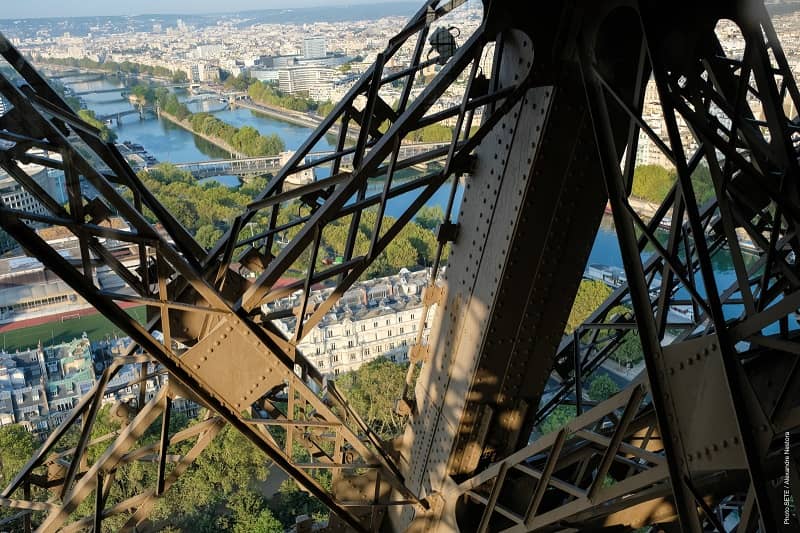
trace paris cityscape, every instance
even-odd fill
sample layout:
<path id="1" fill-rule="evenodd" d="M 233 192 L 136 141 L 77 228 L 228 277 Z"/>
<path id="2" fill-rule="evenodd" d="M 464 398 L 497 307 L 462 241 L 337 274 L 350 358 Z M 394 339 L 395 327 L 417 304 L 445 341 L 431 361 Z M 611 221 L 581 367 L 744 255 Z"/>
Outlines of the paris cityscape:
<path id="1" fill-rule="evenodd" d="M 388 135 L 393 121 L 449 68 L 448 60 L 482 28 L 484 3 L 470 0 L 435 21 L 421 53 L 410 39 L 384 60 L 385 48 L 421 7 L 416 3 L 398 2 L 202 14 L 187 13 L 0 19 L 0 32 L 45 79 L 54 93 L 104 142 L 113 145 L 141 183 L 204 252 L 224 249 L 232 231 L 241 241 L 227 265 L 246 288 L 271 275 L 270 261 L 280 261 L 336 190 L 315 186 L 359 169 L 359 149 L 381 147 L 377 132 Z M 478 76 L 492 76 L 496 51 L 493 44 L 475 59 L 475 71 L 457 73 L 426 110 L 425 117 L 443 117 L 411 132 L 397 145 L 395 159 L 412 161 L 393 178 L 370 178 L 344 208 L 382 196 L 377 210 L 330 221 L 315 236 L 313 251 L 298 253 L 248 315 L 275 325 L 265 338 L 306 358 L 312 367 L 290 366 L 302 379 L 313 373 L 324 386 L 311 390 L 331 405 L 327 392 L 351 409 L 372 445 L 401 438 L 419 408 L 411 397 L 440 332 L 435 321 L 444 300 L 433 289 L 447 284 L 471 177 L 467 171 L 449 177 L 421 202 L 412 186 L 416 180 L 450 166 L 449 146 L 462 130 L 467 140 L 494 109 L 475 105 L 464 128 L 464 104 Z M 68 458 L 78 448 L 95 460 L 104 450 L 104 435 L 120 436 L 143 408 L 184 383 L 153 361 L 141 361 L 140 343 L 65 278 L 0 226 L 0 489 L 11 483 L 37 449 L 55 433 L 64 440 L 46 465 L 76 479 Z M 17 167 L 0 170 L 0 206 L 33 215 L 24 223 L 66 263 L 81 266 L 101 296 L 113 299 L 139 329 L 167 316 L 167 288 L 146 279 L 163 266 L 160 254 L 122 236 L 137 231 L 130 219 L 103 203 L 107 192 L 82 171 L 79 179 L 65 170 L 64 152 L 33 144 Z M 266 532 L 327 530 L 329 505 L 228 425 L 160 499 L 147 502 L 149 518 L 130 513 L 103 519 L 102 531 L 127 529 L 135 518 L 142 531 L 203 531 Z M 613 338 L 614 349 L 582 378 L 553 369 L 543 381 L 537 405 L 549 407 L 534 426 L 526 445 L 559 433 L 573 418 L 639 384 L 648 370 L 645 349 L 635 324 Z M 703 148 L 689 120 L 677 119 L 674 133 L 663 116 L 662 95 L 653 76 L 643 88 L 641 116 L 653 135 L 640 135 L 631 166 L 635 166 L 628 203 L 638 218 L 652 225 L 652 239 L 667 247 L 674 224 L 660 207 L 676 181 L 675 153 L 663 147 L 679 138 L 688 153 Z M 563 331 L 551 343 L 560 350 L 600 327 L 586 324 L 629 283 L 611 200 L 599 220 Z M 106 497 L 117 503 L 141 492 L 182 462 L 156 472 L 166 454 L 155 447 L 167 430 L 151 429 L 141 437 L 150 448 L 145 462 L 131 461 L 121 476 L 106 471 Z M 334 466 L 307 470 L 321 487 L 334 492 L 341 479 L 334 453 L 312 441 L 319 434 L 287 425 L 278 439 L 289 457 L 309 465 L 324 454 Z M 743 261 L 726 253 L 709 256 L 709 267 L 721 288 L 741 281 L 741 269 L 757 263 L 766 244 L 741 225 L 730 230 Z M 767 3 L 791 73 L 800 75 L 800 3 Z M 163 425 L 180 435 L 210 421 L 211 404 L 190 395 L 170 394 Z M 681 341 L 703 311 L 684 290 L 681 300 L 664 308 L 661 346 Z M 47 489 L 35 488 L 40 506 L 0 508 L 0 532 L 49 528 Z M 78 204 L 107 256 L 88 249 L 80 230 L 47 222 L 54 208 L 30 192 L 39 188 L 72 215 Z M 736 23 L 722 19 L 713 30 L 728 58 L 747 58 L 745 39 Z M 357 228 L 395 224 L 404 224 L 357 277 L 349 269 L 381 239 Z M 703 161 L 691 169 L 698 204 L 714 199 L 716 174 Z M 171 318 L 151 334 L 176 354 L 192 353 L 195 343 L 181 337 Z M 253 407 L 249 418 L 271 420 L 280 409 L 295 410 L 294 391 Z M 70 413 L 100 389 L 91 434 L 79 432 Z M 380 87 L 377 107 L 368 94 L 352 97 L 377 63 L 392 81 Z M 601 313 L 605 322 L 634 323 L 634 299 L 627 295 Z M 141 212 L 163 243 L 182 245 L 161 215 L 150 207 Z M 18 105 L 0 94 L 0 129 L 7 128 Z M 285 179 L 271 204 L 262 194 L 291 166 L 302 168 Z M 13 64 L 3 60 L 0 72 L 19 87 L 25 86 Z M 101 156 L 86 159 L 106 176 L 119 171 Z M 240 211 L 263 205 L 280 207 L 241 221 Z M 120 195 L 141 211 L 142 198 L 119 187 Z M 723 106 L 709 111 L 725 127 L 732 125 Z M 223 292 L 236 285 L 218 276 L 208 283 Z M 721 517 L 726 532 L 738 526 L 739 514 Z M 92 515 L 92 497 L 69 509 Z M 787 117 L 797 117 L 797 107 L 790 98 L 781 104 Z M 762 94 L 746 93 L 747 103 L 756 109 Z M 348 117 L 329 126 L 325 117 L 342 112 Z M 654 294 L 662 278 L 652 277 L 645 286 Z M 364 123 L 370 108 L 382 125 Z M 0 146 L 9 149 L 14 138 L 0 135 Z M 64 138 L 90 147 L 79 133 Z M 183 442 L 174 454 L 191 454 Z M 413 85 L 404 81 L 411 71 L 417 73 Z M 145 298 L 132 279 L 147 286 Z M 195 302 L 174 308 L 191 312 Z M 74 424 L 65 438 L 58 429 Z M 763 128 L 770 117 L 754 117 Z M 441 149 L 436 161 L 423 157 Z M 636 526 L 631 531 L 660 531 Z"/>

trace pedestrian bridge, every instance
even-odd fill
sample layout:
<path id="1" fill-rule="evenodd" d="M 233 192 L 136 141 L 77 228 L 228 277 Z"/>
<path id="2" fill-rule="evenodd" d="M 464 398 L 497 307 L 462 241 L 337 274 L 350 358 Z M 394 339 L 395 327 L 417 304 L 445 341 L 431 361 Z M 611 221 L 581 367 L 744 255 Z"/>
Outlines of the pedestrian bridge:
<path id="1" fill-rule="evenodd" d="M 224 159 L 182 163 L 174 164 L 178 168 L 188 171 L 197 179 L 227 175 L 248 176 L 270 173 L 280 169 L 293 153 L 285 151 L 282 155 L 231 159 Z M 445 143 L 415 143 L 402 145 L 399 152 L 398 159 L 405 159 L 438 148 L 449 145 Z M 306 161 L 310 163 L 334 155 L 333 151 L 310 152 L 306 157 Z M 352 163 L 352 155 L 345 155 L 342 159 L 342 165 L 347 166 Z"/>
<path id="2" fill-rule="evenodd" d="M 210 177 L 229 175 L 246 176 L 262 174 L 272 172 L 280 168 L 281 164 L 281 156 L 268 156 L 266 157 L 258 157 L 234 159 L 226 159 L 174 164 L 176 167 L 190 172 L 195 178 L 200 179 Z"/>

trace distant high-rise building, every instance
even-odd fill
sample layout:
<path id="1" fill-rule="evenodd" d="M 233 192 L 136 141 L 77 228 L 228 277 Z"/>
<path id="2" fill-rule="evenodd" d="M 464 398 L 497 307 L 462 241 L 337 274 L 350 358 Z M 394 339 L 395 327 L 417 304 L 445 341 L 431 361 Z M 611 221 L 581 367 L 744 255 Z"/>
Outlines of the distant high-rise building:
<path id="1" fill-rule="evenodd" d="M 305 59 L 309 59 L 325 57 L 327 53 L 326 40 L 324 37 L 311 37 L 307 38 L 304 38 L 303 45 L 303 56 Z"/>

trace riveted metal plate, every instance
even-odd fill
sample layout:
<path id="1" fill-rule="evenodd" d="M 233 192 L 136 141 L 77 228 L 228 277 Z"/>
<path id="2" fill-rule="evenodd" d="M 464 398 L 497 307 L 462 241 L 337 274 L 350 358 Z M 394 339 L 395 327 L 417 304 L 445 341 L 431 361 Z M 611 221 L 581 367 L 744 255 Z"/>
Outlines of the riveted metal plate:
<path id="1" fill-rule="evenodd" d="M 209 386 L 211 392 L 238 409 L 244 409 L 276 385 L 286 380 L 289 376 L 290 371 L 279 363 L 277 359 L 252 332 L 237 319 L 230 317 L 222 321 L 203 339 L 184 354 L 181 359 L 201 380 Z"/>
<path id="2" fill-rule="evenodd" d="M 745 460 L 742 449 L 734 411 L 723 375 L 722 357 L 716 335 L 710 335 L 665 347 L 663 351 L 669 387 L 669 399 L 673 403 L 681 440 L 686 451 L 689 468 L 693 471 L 745 468 Z"/>

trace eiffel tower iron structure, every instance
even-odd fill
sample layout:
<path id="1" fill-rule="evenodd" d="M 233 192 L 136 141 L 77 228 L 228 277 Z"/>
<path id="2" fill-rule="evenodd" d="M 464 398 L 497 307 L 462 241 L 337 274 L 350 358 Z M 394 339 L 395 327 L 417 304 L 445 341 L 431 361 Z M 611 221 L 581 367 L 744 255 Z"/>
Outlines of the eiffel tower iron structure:
<path id="1" fill-rule="evenodd" d="M 117 150 L 76 114 L 7 39 L 0 37 L 0 53 L 14 73 L 0 73 L 0 92 L 11 106 L 0 118 L 0 167 L 43 206 L 45 214 L 0 204 L 0 227 L 132 339 L 133 344 L 103 371 L 96 383 L 0 494 L 0 503 L 19 512 L 11 527 L 49 531 L 100 530 L 108 516 L 125 516 L 124 531 L 146 530 L 151 509 L 226 425 L 240 432 L 272 462 L 330 509 L 329 531 L 703 531 L 772 532 L 797 528 L 799 406 L 800 208 L 800 92 L 762 1 L 571 0 L 562 2 L 484 0 L 482 19 L 470 36 L 453 31 L 448 21 L 466 2 L 429 0 L 388 43 L 376 60 L 253 202 L 244 206 L 217 244 L 206 250 L 147 189 Z M 409 348 L 411 366 L 398 410 L 408 421 L 402 436 L 388 442 L 372 431 L 331 381 L 296 347 L 375 261 L 422 206 L 442 187 L 450 193 L 424 307 L 432 316 L 430 335 Z M 624 283 L 570 336 L 562 335 L 606 206 L 611 211 L 625 271 Z M 647 139 L 675 167 L 676 183 L 653 215 L 645 220 L 630 204 L 638 145 Z M 620 392 L 599 404 L 585 399 L 586 379 L 609 359 L 633 330 L 640 339 L 646 368 Z M 119 432 L 93 441 L 92 430 L 109 383 L 125 364 L 142 369 L 130 386 L 139 391 Z M 123 500 L 109 499 L 109 487 L 135 461 L 156 462 L 156 483 L 146 491 Z M 416 131 L 442 123 L 452 130 L 450 142 L 406 158 L 399 154 Z M 63 206 L 25 172 L 28 162 L 64 172 L 69 202 Z M 67 258 L 35 232 L 34 223 L 63 227 L 80 240 L 79 258 Z M 328 227 L 342 220 L 349 229 L 340 264 L 324 264 L 319 246 Z M 177 398 L 188 399 L 207 409 L 204 421 L 171 434 L 170 413 Z M 559 405 L 573 405 L 577 416 L 562 428 L 542 436 L 535 428 Z M 99 266 L 111 269 L 125 282 L 126 291 L 108 292 L 90 274 Z M 654 84 L 664 123 L 656 126 L 642 113 L 648 81 Z M 715 30 L 723 20 L 734 25 L 743 49 L 727 51 Z M 696 171 L 702 166 L 709 172 L 714 189 L 705 202 L 698 198 Z M 137 266 L 126 266 L 108 249 L 111 241 L 135 249 Z M 328 134 L 338 139 L 333 153 L 312 161 L 306 158 Z M 712 269 L 716 257 L 730 261 L 735 280 L 723 284 Z M 124 312 L 123 303 L 147 305 L 148 320 L 141 324 Z M 168 375 L 168 385 L 149 395 L 143 383 L 152 375 Z M 299 293 L 296 307 L 274 312 L 264 305 Z M 315 181 L 290 188 L 291 175 L 315 170 Z M 384 215 L 399 196 L 412 199 L 395 219 Z M 691 308 L 691 321 L 673 324 L 671 310 Z M 309 297 L 319 283 L 332 288 L 321 301 Z M 125 219 L 127 230 L 102 224 L 112 215 Z M 294 329 L 287 336 L 276 323 L 294 316 Z M 64 450 L 63 438 L 77 430 L 78 444 Z M 147 445 L 140 437 L 154 426 L 160 435 Z M 258 233 L 243 230 L 255 219 L 265 220 Z M 320 470 L 332 471 L 330 487 L 320 482 Z M 387 101 L 388 88 L 399 87 L 400 99 Z M 460 207 L 455 200 L 459 182 L 465 189 Z"/>

